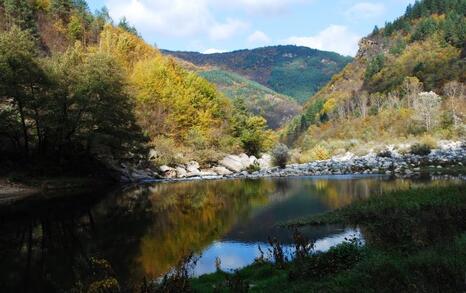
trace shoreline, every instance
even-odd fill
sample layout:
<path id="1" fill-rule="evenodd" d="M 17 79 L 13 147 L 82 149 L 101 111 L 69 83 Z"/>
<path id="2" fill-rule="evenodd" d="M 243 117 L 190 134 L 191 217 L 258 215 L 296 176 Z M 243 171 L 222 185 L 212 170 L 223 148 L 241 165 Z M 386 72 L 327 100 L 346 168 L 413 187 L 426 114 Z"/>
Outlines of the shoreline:
<path id="1" fill-rule="evenodd" d="M 403 155 L 393 154 L 388 157 L 382 157 L 374 154 L 370 154 L 363 156 L 356 156 L 350 153 L 327 160 L 317 161 L 301 164 L 291 164 L 282 169 L 277 167 L 267 167 L 257 171 L 251 172 L 244 170 L 235 172 L 230 169 L 230 174 L 215 174 L 202 175 L 203 172 L 196 172 L 191 176 L 175 177 L 172 173 L 168 173 L 170 176 L 163 177 L 163 171 L 162 174 L 155 173 L 153 177 L 148 174 L 144 175 L 142 171 L 137 171 L 139 176 L 133 178 L 125 183 L 174 182 L 204 180 L 239 179 L 280 178 L 306 176 L 358 175 L 382 175 L 393 176 L 397 178 L 414 178 L 422 176 L 423 174 L 440 175 L 453 175 L 466 181 L 466 149 L 460 148 L 458 149 L 434 150 L 428 155 L 419 155 L 407 154 Z M 247 169 L 246 165 L 243 169 Z"/>

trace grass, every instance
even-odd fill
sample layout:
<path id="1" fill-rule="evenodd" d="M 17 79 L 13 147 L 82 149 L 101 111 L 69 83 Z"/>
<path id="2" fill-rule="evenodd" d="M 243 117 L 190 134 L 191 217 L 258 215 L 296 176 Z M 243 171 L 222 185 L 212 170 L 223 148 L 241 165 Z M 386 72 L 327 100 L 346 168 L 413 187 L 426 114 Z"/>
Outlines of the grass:
<path id="1" fill-rule="evenodd" d="M 344 208 L 293 223 L 293 225 L 318 225 L 334 223 L 342 223 L 360 227 L 365 237 L 366 244 L 362 245 L 356 241 L 349 241 L 332 248 L 328 252 L 311 254 L 304 258 L 288 262 L 282 270 L 269 262 L 258 262 L 233 274 L 228 274 L 221 271 L 191 280 L 193 291 L 204 292 L 384 292 L 462 292 L 466 290 L 466 186 L 461 184 L 445 187 L 430 187 L 391 192 L 354 203 Z"/>

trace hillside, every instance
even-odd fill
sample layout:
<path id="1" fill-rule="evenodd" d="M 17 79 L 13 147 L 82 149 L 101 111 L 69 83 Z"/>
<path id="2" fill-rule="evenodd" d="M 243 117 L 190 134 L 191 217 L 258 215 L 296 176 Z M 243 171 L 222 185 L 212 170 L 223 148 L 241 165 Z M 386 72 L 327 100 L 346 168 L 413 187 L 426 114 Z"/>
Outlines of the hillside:
<path id="1" fill-rule="evenodd" d="M 226 53 L 204 54 L 193 52 L 179 52 L 163 50 L 161 52 L 186 60 L 199 66 L 203 66 L 210 65 L 225 70 L 234 72 L 249 79 L 257 82 L 273 90 L 278 93 L 289 96 L 301 103 L 305 101 L 329 81 L 333 75 L 341 70 L 352 58 L 342 56 L 336 53 L 323 51 L 302 47 L 288 45 L 286 46 L 275 46 L 259 48 L 251 50 L 240 50 Z"/>
<path id="2" fill-rule="evenodd" d="M 328 154 L 343 151 L 360 142 L 402 139 L 413 137 L 433 136 L 440 138 L 465 137 L 465 89 L 466 69 L 465 64 L 466 0 L 425 0 L 409 6 L 404 15 L 380 29 L 376 27 L 371 35 L 361 40 L 359 51 L 354 61 L 349 64 L 306 103 L 304 113 L 293 120 L 283 134 L 283 139 L 289 143 L 309 152 L 325 149 Z M 420 93 L 434 91 L 428 95 Z"/>
<path id="3" fill-rule="evenodd" d="M 85 165 L 88 161 L 111 164 L 124 160 L 136 163 L 147 162 L 148 148 L 153 149 L 156 164 L 174 164 L 195 159 L 203 163 L 217 160 L 225 154 L 244 151 L 253 154 L 266 150 L 273 143 L 274 135 L 267 127 L 265 119 L 233 104 L 209 82 L 194 72 L 187 70 L 173 58 L 162 54 L 159 50 L 148 44 L 138 35 L 137 31 L 124 20 L 115 25 L 105 9 L 91 14 L 85 1 L 58 0 L 37 2 L 5 0 L 0 2 L 0 156 L 2 167 L 11 166 L 17 169 L 19 163 L 40 174 L 63 174 L 64 168 L 72 172 L 82 169 L 82 175 L 97 169 L 90 165 Z"/>
<path id="4" fill-rule="evenodd" d="M 279 94 L 272 90 L 256 82 L 247 79 L 237 74 L 223 70 L 217 69 L 212 69 L 199 72 L 199 75 L 216 85 L 218 89 L 233 101 L 238 98 L 244 100 L 246 107 L 254 114 L 263 116 L 267 121 L 269 127 L 273 129 L 279 128 L 301 112 L 301 106 L 289 97 Z"/>

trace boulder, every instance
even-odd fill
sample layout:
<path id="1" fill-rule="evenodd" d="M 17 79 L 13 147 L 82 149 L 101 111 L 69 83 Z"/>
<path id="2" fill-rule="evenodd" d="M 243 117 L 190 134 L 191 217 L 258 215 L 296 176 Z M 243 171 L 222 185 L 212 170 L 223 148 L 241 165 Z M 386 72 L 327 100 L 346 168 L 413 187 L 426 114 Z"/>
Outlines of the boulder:
<path id="1" fill-rule="evenodd" d="M 174 169 L 166 165 L 163 165 L 159 167 L 160 171 L 163 173 L 165 173 L 169 171 L 174 170 Z"/>
<path id="2" fill-rule="evenodd" d="M 164 173 L 164 177 L 170 179 L 175 178 L 177 177 L 177 173 L 175 169 L 172 168 L 172 169 Z"/>
<path id="3" fill-rule="evenodd" d="M 262 170 L 263 169 L 267 169 L 272 167 L 272 158 L 271 156 L 267 154 L 263 154 L 261 158 L 257 160 Z"/>
<path id="4" fill-rule="evenodd" d="M 185 169 L 182 167 L 178 167 L 174 170 L 176 170 L 177 176 L 178 178 L 182 178 L 186 177 L 187 173 L 186 169 Z"/>
<path id="5" fill-rule="evenodd" d="M 228 155 L 219 162 L 220 164 L 229 170 L 233 172 L 240 172 L 242 169 L 243 171 L 243 165 L 240 158 L 238 156 L 232 155 Z"/>
<path id="6" fill-rule="evenodd" d="M 157 159 L 158 155 L 157 151 L 154 149 L 150 149 L 148 158 L 150 159 L 148 160 L 153 160 Z"/>
<path id="7" fill-rule="evenodd" d="M 199 171 L 200 166 L 198 162 L 194 161 L 192 161 L 186 164 L 186 170 L 191 173 L 198 173 Z"/>
<path id="8" fill-rule="evenodd" d="M 219 175 L 231 175 L 232 173 L 231 171 L 226 168 L 222 166 L 216 166 L 218 167 L 213 167 L 212 170 Z"/>
<path id="9" fill-rule="evenodd" d="M 212 169 L 202 169 L 200 172 L 200 176 L 205 177 L 213 176 L 217 176 L 218 174 Z"/>
<path id="10" fill-rule="evenodd" d="M 250 158 L 247 154 L 243 153 L 239 155 L 240 161 L 242 165 L 242 169 L 246 169 L 247 168 L 252 164 Z"/>

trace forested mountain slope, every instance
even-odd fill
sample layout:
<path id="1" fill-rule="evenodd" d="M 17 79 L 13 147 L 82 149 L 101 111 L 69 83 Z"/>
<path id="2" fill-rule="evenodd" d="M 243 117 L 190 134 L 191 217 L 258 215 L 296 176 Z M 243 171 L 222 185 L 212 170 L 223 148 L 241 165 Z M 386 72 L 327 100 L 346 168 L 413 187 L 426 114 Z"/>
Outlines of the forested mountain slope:
<path id="1" fill-rule="evenodd" d="M 273 138 L 272 132 L 266 130 L 266 119 L 252 114 L 243 106 L 235 106 L 209 82 L 195 73 L 185 69 L 172 58 L 165 56 L 138 36 L 137 31 L 124 20 L 115 25 L 105 9 L 91 14 L 85 1 L 59 0 L 44 1 L 12 0 L 0 0 L 0 159 L 6 161 L 2 167 L 21 161 L 26 165 L 37 163 L 44 167 L 41 172 L 48 172 L 56 167 L 58 173 L 62 174 L 61 167 L 76 170 L 86 165 L 83 157 L 93 161 L 102 159 L 144 161 L 148 148 L 155 149 L 159 163 L 174 163 L 195 158 L 202 162 L 216 159 L 223 154 L 243 150 L 254 154 L 269 146 Z"/>
<path id="2" fill-rule="evenodd" d="M 263 116 L 267 121 L 270 128 L 275 129 L 279 128 L 300 113 L 301 107 L 296 101 L 289 97 L 278 93 L 256 82 L 247 79 L 235 73 L 219 69 L 209 69 L 199 72 L 199 75 L 216 85 L 219 90 L 232 100 L 242 99 L 249 110 L 254 114 Z"/>
<path id="3" fill-rule="evenodd" d="M 323 51 L 302 47 L 287 45 L 288 46 L 273 46 L 260 48 L 249 50 L 240 50 L 226 53 L 204 54 L 196 52 L 180 52 L 161 50 L 163 52 L 188 61 L 199 66 L 203 66 L 210 65 L 225 70 L 234 72 L 249 79 L 257 82 L 281 94 L 289 96 L 295 99 L 299 102 L 303 102 L 316 92 L 331 79 L 333 75 L 341 70 L 353 58 L 342 56 L 336 53 Z"/>
<path id="4" fill-rule="evenodd" d="M 329 141 L 354 139 L 368 141 L 404 137 L 432 135 L 440 137 L 464 137 L 465 107 L 464 83 L 466 78 L 465 48 L 466 26 L 466 0 L 424 0 L 408 6 L 404 15 L 380 29 L 376 27 L 371 35 L 361 40 L 359 51 L 354 61 L 349 64 L 324 87 L 306 103 L 304 113 L 291 122 L 282 136 L 284 140 L 305 150 L 317 147 L 327 148 L 330 153 L 345 145 L 333 146 Z M 435 91 L 431 95 L 419 94 L 424 91 Z"/>

